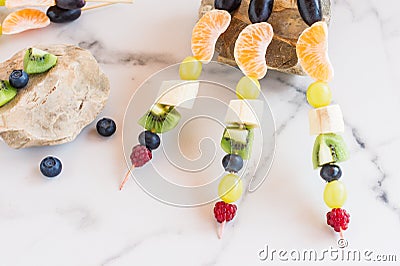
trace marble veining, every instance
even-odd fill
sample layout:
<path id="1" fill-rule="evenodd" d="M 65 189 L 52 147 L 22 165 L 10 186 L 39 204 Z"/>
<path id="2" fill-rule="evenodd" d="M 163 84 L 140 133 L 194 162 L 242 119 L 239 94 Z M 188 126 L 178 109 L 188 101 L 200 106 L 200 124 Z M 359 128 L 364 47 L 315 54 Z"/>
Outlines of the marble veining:
<path id="1" fill-rule="evenodd" d="M 336 245 L 337 237 L 325 223 L 326 208 L 322 198 L 324 184 L 317 171 L 312 170 L 311 153 L 314 138 L 308 135 L 308 107 L 305 97 L 306 86 L 312 81 L 306 77 L 296 77 L 270 71 L 261 84 L 271 106 L 276 122 L 277 147 L 274 164 L 264 184 L 255 193 L 246 193 L 240 203 L 238 215 L 233 222 L 227 225 L 223 239 L 218 241 L 211 205 L 194 208 L 178 208 L 163 204 L 148 196 L 133 181 L 129 181 L 123 193 L 118 191 L 118 185 L 126 170 L 122 149 L 121 131 L 109 140 L 100 139 L 93 131 L 94 122 L 72 143 L 55 147 L 46 147 L 15 151 L 0 142 L 0 266 L 95 265 L 256 265 L 264 264 L 279 265 L 284 262 L 264 262 L 259 260 L 258 253 L 265 245 L 278 249 L 322 249 Z M 352 249 L 370 249 L 382 254 L 397 254 L 397 262 L 386 265 L 397 265 L 400 258 L 398 247 L 400 243 L 400 177 L 398 171 L 398 151 L 400 147 L 400 127 L 398 121 L 400 110 L 400 93 L 397 82 L 400 58 L 400 20 L 398 13 L 400 2 L 395 0 L 333 0 L 329 42 L 330 55 L 336 71 L 332 86 L 335 103 L 341 105 L 345 118 L 346 131 L 344 137 L 351 153 L 351 159 L 343 164 L 343 180 L 350 196 L 345 206 L 351 214 L 351 221 L 346 236 Z M 172 0 L 168 1 L 149 1 L 139 0 L 130 6 L 117 5 L 84 13 L 78 21 L 67 25 L 52 25 L 45 29 L 14 36 L 1 36 L 0 60 L 5 60 L 18 50 L 37 43 L 73 43 L 92 52 L 111 81 L 111 96 L 106 108 L 100 116 L 112 116 L 121 126 L 125 109 L 135 89 L 153 73 L 190 55 L 190 34 L 197 17 L 199 1 Z M 65 170 L 58 180 L 45 180 L 40 176 L 37 166 L 41 159 L 50 153 L 63 159 Z M 324 261 L 323 265 L 355 265 L 351 262 Z M 309 262 L 291 262 L 290 265 L 309 265 Z"/>

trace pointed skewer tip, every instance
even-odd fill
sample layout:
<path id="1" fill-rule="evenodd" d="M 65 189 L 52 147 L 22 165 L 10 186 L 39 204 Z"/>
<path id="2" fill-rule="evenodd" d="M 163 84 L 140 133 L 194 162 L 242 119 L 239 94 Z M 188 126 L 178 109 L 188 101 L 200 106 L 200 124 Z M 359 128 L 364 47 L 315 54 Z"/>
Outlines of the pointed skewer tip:
<path id="1" fill-rule="evenodd" d="M 123 188 L 126 182 L 128 181 L 129 177 L 129 176 L 131 172 L 135 167 L 133 164 L 126 174 L 122 182 L 119 187 L 120 192 Z"/>
<path id="2" fill-rule="evenodd" d="M 217 234 L 219 239 L 222 239 L 224 231 L 224 226 L 225 228 L 226 221 L 223 222 L 218 225 L 218 229 Z"/>

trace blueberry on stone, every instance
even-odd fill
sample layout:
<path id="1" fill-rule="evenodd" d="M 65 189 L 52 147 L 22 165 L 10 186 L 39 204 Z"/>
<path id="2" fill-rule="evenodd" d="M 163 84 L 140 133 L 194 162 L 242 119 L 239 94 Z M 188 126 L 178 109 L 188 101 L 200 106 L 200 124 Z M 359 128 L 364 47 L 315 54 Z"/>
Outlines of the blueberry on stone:
<path id="1" fill-rule="evenodd" d="M 28 84 L 29 78 L 28 74 L 22 70 L 13 70 L 9 78 L 9 82 L 11 86 L 17 89 L 19 89 L 23 88 Z"/>

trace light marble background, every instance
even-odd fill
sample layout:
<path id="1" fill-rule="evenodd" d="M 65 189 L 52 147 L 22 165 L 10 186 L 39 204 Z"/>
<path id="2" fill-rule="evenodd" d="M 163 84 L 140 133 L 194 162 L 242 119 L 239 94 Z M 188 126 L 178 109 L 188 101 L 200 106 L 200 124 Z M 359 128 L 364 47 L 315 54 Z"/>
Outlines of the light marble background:
<path id="1" fill-rule="evenodd" d="M 325 223 L 326 208 L 322 199 L 324 185 L 317 172 L 312 170 L 310 159 L 313 140 L 308 134 L 307 106 L 304 91 L 311 79 L 272 72 L 261 82 L 276 117 L 278 133 L 276 158 L 269 178 L 256 193 L 246 195 L 239 206 L 240 213 L 233 223 L 227 226 L 224 239 L 217 240 L 211 205 L 195 208 L 180 208 L 164 205 L 145 194 L 132 180 L 121 194 L 116 188 L 126 170 L 121 145 L 121 131 L 106 141 L 99 138 L 91 125 L 72 143 L 56 147 L 38 148 L 16 151 L 0 143 L 0 265 L 107 265 L 254 265 L 263 264 L 280 265 L 280 262 L 260 262 L 257 254 L 266 244 L 275 249 L 322 249 L 336 246 L 337 237 Z M 352 154 L 351 160 L 343 164 L 343 180 L 347 185 L 349 197 L 345 207 L 352 215 L 349 229 L 346 234 L 351 249 L 369 249 L 382 254 L 396 254 L 400 261 L 400 188 L 399 173 L 400 128 L 398 124 L 400 111 L 400 93 L 396 82 L 399 75 L 400 19 L 398 15 L 400 4 L 397 0 L 335 0 L 333 4 L 332 23 L 330 29 L 330 54 L 337 75 L 331 84 L 335 100 L 343 109 L 346 125 L 345 137 Z M 63 25 L 54 25 L 42 30 L 0 39 L 0 60 L 4 61 L 16 51 L 37 43 L 73 43 L 89 49 L 97 58 L 111 82 L 112 90 L 109 101 L 102 115 L 111 116 L 121 125 L 125 108 L 132 93 L 152 73 L 179 61 L 190 53 L 190 33 L 196 20 L 199 1 L 193 0 L 146 1 L 138 0 L 131 6 L 115 6 L 87 12 L 76 22 Z M 40 160 L 49 153 L 61 157 L 65 167 L 60 179 L 50 181 L 42 178 L 37 168 Z M 311 263 L 293 262 L 289 265 L 307 265 Z M 340 263 L 325 261 L 326 266 Z"/>

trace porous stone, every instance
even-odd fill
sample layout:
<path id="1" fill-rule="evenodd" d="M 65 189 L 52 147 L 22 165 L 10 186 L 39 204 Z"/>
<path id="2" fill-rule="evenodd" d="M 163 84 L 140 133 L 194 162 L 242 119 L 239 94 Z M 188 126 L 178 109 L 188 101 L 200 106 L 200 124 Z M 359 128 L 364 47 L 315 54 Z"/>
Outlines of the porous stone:
<path id="1" fill-rule="evenodd" d="M 90 52 L 72 45 L 51 45 L 47 46 L 34 46 L 58 56 L 58 63 L 46 73 L 31 75 L 27 87 L 20 90 L 15 98 L 7 104 L 0 108 L 0 136 L 9 146 L 17 149 L 35 146 L 42 146 L 63 144 L 74 140 L 86 125 L 92 122 L 104 107 L 108 98 L 110 89 L 109 80 L 100 69 L 97 62 Z M 0 79 L 7 80 L 11 72 L 15 69 L 23 69 L 23 58 L 26 50 L 22 50 L 6 61 L 0 64 Z"/>

